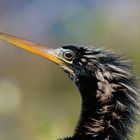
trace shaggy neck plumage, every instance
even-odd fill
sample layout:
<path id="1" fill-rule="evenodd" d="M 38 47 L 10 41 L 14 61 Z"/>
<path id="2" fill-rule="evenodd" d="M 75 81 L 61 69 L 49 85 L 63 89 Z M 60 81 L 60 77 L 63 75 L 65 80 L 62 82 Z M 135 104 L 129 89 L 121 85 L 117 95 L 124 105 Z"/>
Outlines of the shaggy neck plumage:
<path id="1" fill-rule="evenodd" d="M 82 67 L 75 71 L 71 72 L 66 69 L 66 72 L 68 72 L 70 78 L 74 81 L 78 88 L 80 92 L 82 101 L 81 112 L 80 118 L 76 128 L 73 136 L 61 140 L 128 140 L 130 136 L 134 126 L 136 119 L 138 109 L 137 92 L 135 81 L 135 77 L 131 73 L 131 69 L 128 63 L 120 58 L 120 57 L 113 53 L 108 52 L 96 49 L 94 51 L 87 48 L 86 47 L 84 51 L 77 62 L 75 59 L 75 64 Z"/>
<path id="2" fill-rule="evenodd" d="M 82 107 L 81 112 L 80 119 L 74 133 L 73 137 L 63 139 L 66 140 L 126 140 L 128 137 L 128 133 L 130 133 L 136 119 L 135 117 L 136 115 L 136 110 L 137 106 L 136 101 L 136 91 L 131 87 L 127 84 L 133 85 L 133 82 L 132 77 L 128 76 L 126 80 L 123 76 L 123 79 L 119 78 L 118 80 L 114 79 L 110 80 L 106 78 L 105 74 L 101 71 L 98 71 L 94 74 L 97 76 L 83 76 L 79 77 L 79 79 L 76 83 L 79 89 L 82 99 Z"/>

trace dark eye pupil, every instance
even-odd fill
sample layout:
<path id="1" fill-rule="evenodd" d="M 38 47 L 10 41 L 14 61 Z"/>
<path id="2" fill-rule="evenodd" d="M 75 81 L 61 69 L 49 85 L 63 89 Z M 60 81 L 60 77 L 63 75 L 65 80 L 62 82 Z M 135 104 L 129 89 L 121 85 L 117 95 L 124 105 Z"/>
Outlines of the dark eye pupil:
<path id="1" fill-rule="evenodd" d="M 71 60 L 74 56 L 73 52 L 66 52 L 65 51 L 64 56 L 67 60 Z"/>
<path id="2" fill-rule="evenodd" d="M 68 58 L 71 58 L 72 56 L 72 54 L 71 53 L 67 53 L 64 55 Z"/>

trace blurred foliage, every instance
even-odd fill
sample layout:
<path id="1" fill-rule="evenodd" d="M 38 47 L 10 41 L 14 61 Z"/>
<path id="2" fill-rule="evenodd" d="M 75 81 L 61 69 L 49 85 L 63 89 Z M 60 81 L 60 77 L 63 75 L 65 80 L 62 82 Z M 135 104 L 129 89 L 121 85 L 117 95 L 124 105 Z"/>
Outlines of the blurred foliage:
<path id="1" fill-rule="evenodd" d="M 127 57 L 131 59 L 134 65 L 136 73 L 139 77 L 140 65 L 140 19 L 140 0 L 124 0 L 126 1 L 119 0 L 115 1 L 107 0 L 106 1 L 102 0 L 68 0 L 33 0 L 0 0 L 0 31 L 12 34 L 38 42 L 46 44 L 51 47 L 57 47 L 68 44 L 83 45 L 104 46 L 109 49 L 113 49 L 122 54 L 126 54 Z M 14 47 L 9 44 L 0 41 L 0 140 L 54 140 L 61 136 L 72 135 L 80 110 L 80 96 L 75 86 L 68 78 L 60 68 L 40 57 Z M 133 140 L 140 140 L 140 125 L 137 125 L 136 132 Z"/>

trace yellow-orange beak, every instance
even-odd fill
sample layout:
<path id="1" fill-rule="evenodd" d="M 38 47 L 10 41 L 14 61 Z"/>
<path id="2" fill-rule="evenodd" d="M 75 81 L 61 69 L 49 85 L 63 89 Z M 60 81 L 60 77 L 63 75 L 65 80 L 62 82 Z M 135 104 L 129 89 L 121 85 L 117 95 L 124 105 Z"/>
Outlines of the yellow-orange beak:
<path id="1" fill-rule="evenodd" d="M 0 33 L 0 39 L 4 40 L 19 47 L 31 52 L 35 54 L 39 55 L 48 59 L 56 63 L 57 64 L 61 65 L 65 63 L 59 58 L 58 54 L 56 54 L 54 50 L 47 47 L 48 46 L 41 45 L 37 43 L 32 42 L 21 38 L 10 35 L 4 33 Z"/>

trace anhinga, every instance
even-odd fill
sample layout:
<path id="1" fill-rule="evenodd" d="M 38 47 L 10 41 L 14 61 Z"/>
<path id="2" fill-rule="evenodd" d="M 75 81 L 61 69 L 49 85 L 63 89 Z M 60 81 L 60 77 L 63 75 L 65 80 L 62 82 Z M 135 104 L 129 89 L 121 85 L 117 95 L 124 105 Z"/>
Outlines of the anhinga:
<path id="1" fill-rule="evenodd" d="M 71 80 L 75 83 L 78 88 L 80 92 L 82 101 L 81 104 L 81 113 L 79 121 L 77 125 L 74 133 L 72 137 L 63 138 L 60 140 L 128 140 L 132 131 L 133 127 L 136 122 L 137 113 L 139 108 L 138 106 L 137 91 L 135 80 L 135 76 L 131 73 L 131 67 L 127 61 L 123 59 L 117 54 L 107 50 L 97 48 L 83 47 L 79 47 L 71 45 L 65 46 L 55 49 L 49 49 L 48 47 L 22 39 L 21 38 L 2 33 L 0 33 L 0 38 L 17 46 L 34 53 L 44 57 L 56 63 L 67 73 Z"/>

